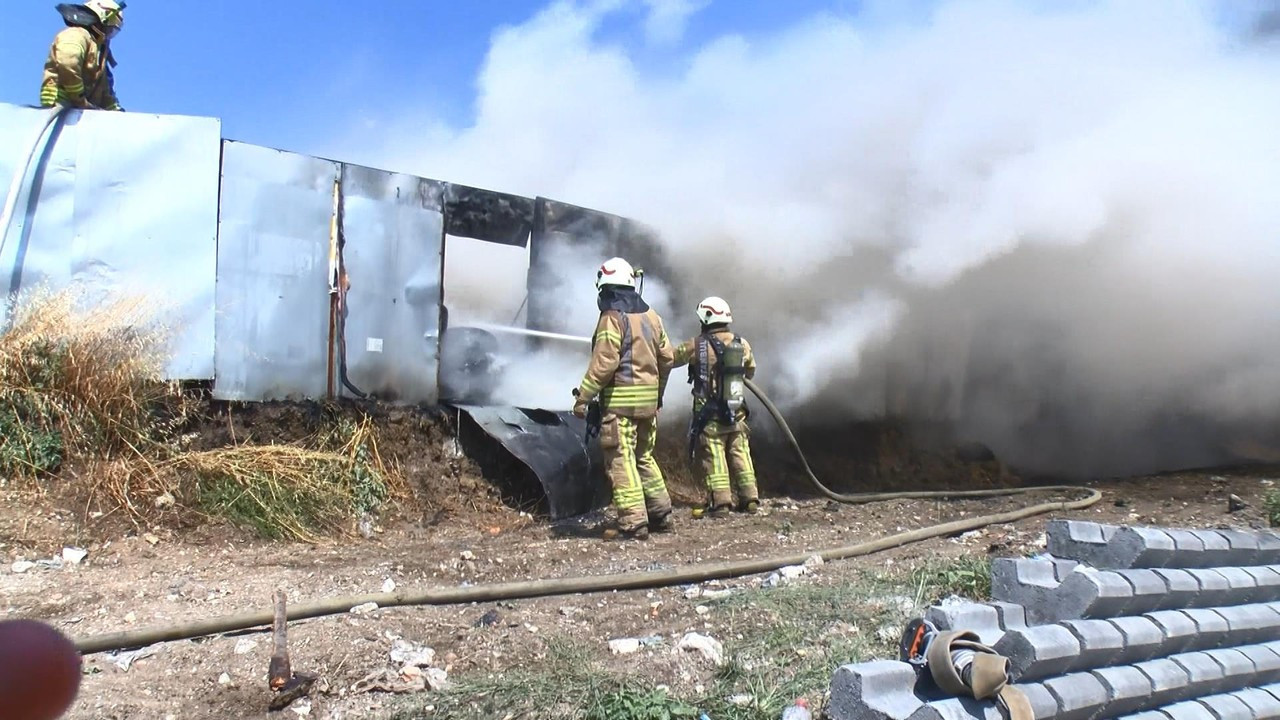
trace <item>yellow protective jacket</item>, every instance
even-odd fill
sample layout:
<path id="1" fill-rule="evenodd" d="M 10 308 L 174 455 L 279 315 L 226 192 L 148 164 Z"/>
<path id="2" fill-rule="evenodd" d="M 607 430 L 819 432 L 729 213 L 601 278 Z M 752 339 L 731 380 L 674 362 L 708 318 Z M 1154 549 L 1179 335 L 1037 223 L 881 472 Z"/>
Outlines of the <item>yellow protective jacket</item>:
<path id="1" fill-rule="evenodd" d="M 109 110 L 121 110 L 120 105 L 115 95 L 108 61 L 109 53 L 104 43 L 88 29 L 83 27 L 69 27 L 56 34 L 45 67 L 40 96 L 41 105 L 47 107 L 60 104 L 82 107 L 91 107 Z"/>
<path id="2" fill-rule="evenodd" d="M 579 387 L 579 402 L 587 403 L 598 396 L 603 412 L 639 419 L 655 417 L 672 366 L 673 352 L 661 317 L 641 301 L 635 312 L 627 312 L 622 309 L 611 308 L 602 311 L 593 336 L 592 354 L 589 366 Z"/>
<path id="3" fill-rule="evenodd" d="M 698 347 L 704 336 L 700 335 L 678 345 L 674 352 L 673 368 L 691 364 L 691 374 L 701 374 L 702 370 L 699 366 L 701 354 Z M 719 379 L 715 370 L 717 361 L 714 350 L 708 345 L 705 355 L 707 364 L 706 373 L 709 395 L 713 397 L 719 394 Z M 749 342 L 744 338 L 739 337 L 743 350 L 744 375 L 748 380 L 755 376 L 756 364 Z M 726 345 L 734 339 L 734 333 L 726 328 L 713 330 L 710 334 Z M 695 417 L 705 404 L 705 400 L 695 396 L 693 410 Z M 737 415 L 736 422 L 745 421 L 746 413 L 740 410 Z"/>

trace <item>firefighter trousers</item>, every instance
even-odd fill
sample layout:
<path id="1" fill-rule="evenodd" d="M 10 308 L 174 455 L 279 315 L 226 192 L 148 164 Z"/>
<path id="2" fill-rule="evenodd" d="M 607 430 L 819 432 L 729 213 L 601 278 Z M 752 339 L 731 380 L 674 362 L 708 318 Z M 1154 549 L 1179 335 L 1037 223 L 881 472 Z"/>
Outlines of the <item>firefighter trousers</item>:
<path id="1" fill-rule="evenodd" d="M 651 520 L 658 521 L 670 514 L 672 506 L 662 473 L 654 455 L 657 436 L 657 418 L 638 419 L 607 413 L 602 417 L 600 440 L 607 474 L 612 486 L 614 504 L 617 511 L 619 529 L 634 530 L 646 525 Z"/>
<path id="2" fill-rule="evenodd" d="M 701 432 L 695 450 L 695 463 L 701 471 L 707 488 L 711 496 L 711 507 L 732 506 L 733 502 L 732 488 L 736 488 L 740 504 L 758 500 L 758 491 L 748 436 L 749 431 L 743 421 L 728 429 L 713 421 Z"/>

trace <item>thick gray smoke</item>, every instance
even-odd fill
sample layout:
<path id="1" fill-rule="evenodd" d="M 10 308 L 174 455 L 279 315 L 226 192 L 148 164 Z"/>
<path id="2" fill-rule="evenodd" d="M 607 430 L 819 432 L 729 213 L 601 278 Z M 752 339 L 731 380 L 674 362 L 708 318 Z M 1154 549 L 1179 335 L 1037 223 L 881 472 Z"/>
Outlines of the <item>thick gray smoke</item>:
<path id="1" fill-rule="evenodd" d="M 845 418 L 893 414 L 947 422 L 1026 468 L 1057 472 L 1121 472 L 1215 461 L 1274 435 L 1258 430 L 1280 416 L 1280 131 L 1280 58 L 1273 49 L 1274 18 L 1200 0 L 1061 2 L 963 0 L 942 3 L 923 17 L 893 17 L 893 2 L 862 18 L 826 13 L 760 37 L 725 36 L 689 51 L 676 71 L 657 72 L 635 60 L 644 53 L 600 38 L 601 23 L 637 3 L 555 3 L 525 23 L 497 31 L 479 79 L 475 123 L 428 134 L 404 128 L 386 165 L 510 192 L 550 196 L 642 220 L 658 229 L 679 276 L 666 279 L 672 286 L 725 297 L 760 357 L 762 381 L 788 409 Z M 666 43 L 676 42 L 680 17 L 702 3 L 653 1 L 650 20 Z M 565 282 L 585 291 L 588 317 L 595 256 L 565 263 Z M 658 306 L 678 334 L 692 332 L 691 308 Z"/>

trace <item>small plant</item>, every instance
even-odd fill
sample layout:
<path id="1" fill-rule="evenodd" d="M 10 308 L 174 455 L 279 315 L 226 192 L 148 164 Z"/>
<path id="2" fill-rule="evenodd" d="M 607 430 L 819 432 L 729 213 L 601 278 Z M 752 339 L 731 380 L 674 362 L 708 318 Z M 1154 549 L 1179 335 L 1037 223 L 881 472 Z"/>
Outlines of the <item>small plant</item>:
<path id="1" fill-rule="evenodd" d="M 592 696 L 585 713 L 585 720 L 675 720 L 679 718 L 697 718 L 699 713 L 696 708 L 668 695 L 665 691 L 654 689 L 643 690 L 635 688 L 625 688 Z"/>
<path id="2" fill-rule="evenodd" d="M 1280 491 L 1276 490 L 1271 490 L 1266 495 L 1264 499 L 1264 508 L 1268 522 L 1270 527 L 1280 527 Z"/>
<path id="3" fill-rule="evenodd" d="M 988 600 L 991 592 L 991 560 L 985 556 L 963 556 L 952 560 L 926 563 L 912 571 L 911 576 L 912 585 L 916 588 L 916 601 L 918 605 L 931 604 L 951 595 L 956 595 L 973 600 Z"/>

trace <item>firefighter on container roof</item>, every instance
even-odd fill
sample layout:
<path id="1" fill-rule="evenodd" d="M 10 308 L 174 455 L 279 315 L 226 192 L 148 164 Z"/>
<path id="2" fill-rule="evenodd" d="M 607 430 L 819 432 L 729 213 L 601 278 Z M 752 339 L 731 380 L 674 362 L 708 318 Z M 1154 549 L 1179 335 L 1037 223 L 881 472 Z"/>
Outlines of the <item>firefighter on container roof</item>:
<path id="1" fill-rule="evenodd" d="M 631 265 L 621 258 L 611 258 L 599 268 L 596 283 L 600 315 L 593 337 L 591 361 L 575 396 L 574 414 L 585 418 L 590 401 L 599 400 L 601 413 L 600 442 L 618 516 L 617 534 L 625 538 L 646 539 L 650 531 L 667 532 L 673 531 L 672 506 L 661 471 L 653 453 L 657 436 L 657 415 L 663 390 L 672 366 L 673 352 L 661 319 L 636 291 L 636 274 Z"/>
<path id="2" fill-rule="evenodd" d="M 46 62 L 40 95 L 40 104 L 44 107 L 51 107 L 57 104 L 88 109 L 123 110 L 114 94 L 114 82 L 111 68 L 116 64 L 110 49 L 110 40 L 123 29 L 125 3 L 114 0 L 89 0 L 82 4 L 61 4 L 57 6 L 67 27 L 56 35 Z"/>
<path id="3" fill-rule="evenodd" d="M 740 511 L 754 514 L 758 509 L 758 489 L 749 445 L 744 380 L 754 378 L 756 365 L 749 343 L 729 330 L 732 317 L 730 307 L 722 298 L 712 296 L 702 301 L 695 311 L 701 325 L 701 335 L 676 347 L 674 366 L 689 365 L 689 381 L 693 386 L 693 413 L 689 435 L 690 453 L 702 473 L 711 498 L 709 516 L 720 518 L 727 517 L 733 504 L 731 485 L 736 485 Z"/>

